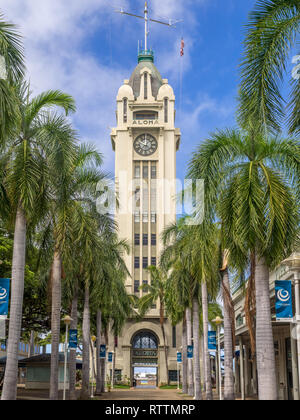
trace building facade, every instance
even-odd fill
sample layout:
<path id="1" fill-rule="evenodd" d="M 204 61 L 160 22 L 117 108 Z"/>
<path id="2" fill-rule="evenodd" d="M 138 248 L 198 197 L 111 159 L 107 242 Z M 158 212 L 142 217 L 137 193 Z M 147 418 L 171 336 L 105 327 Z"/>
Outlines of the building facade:
<path id="1" fill-rule="evenodd" d="M 141 297 L 145 292 L 139 287 L 149 284 L 150 278 L 147 268 L 158 264 L 162 246 L 160 236 L 165 227 L 176 221 L 176 154 L 179 149 L 181 135 L 180 130 L 175 127 L 175 98 L 173 90 L 167 79 L 163 79 L 154 63 L 154 56 L 151 50 L 139 52 L 137 66 L 128 80 L 120 87 L 117 97 L 116 128 L 112 129 L 111 136 L 112 146 L 115 153 L 115 175 L 119 204 L 116 214 L 120 238 L 129 240 L 133 252 L 125 258 L 130 275 L 125 283 L 128 293 Z M 169 321 L 165 319 L 166 343 L 164 342 L 159 321 L 159 302 L 156 303 L 141 322 L 131 319 L 127 321 L 121 337 L 116 341 L 113 335 L 109 337 L 109 351 L 115 351 L 115 369 L 118 375 L 129 378 L 133 384 L 136 369 L 144 367 L 152 367 L 156 372 L 156 383 L 166 383 L 169 375 L 171 380 L 176 380 L 177 365 L 176 360 L 177 344 L 181 342 L 180 329 L 172 327 Z M 168 349 L 168 373 L 164 359 L 164 343 Z"/>

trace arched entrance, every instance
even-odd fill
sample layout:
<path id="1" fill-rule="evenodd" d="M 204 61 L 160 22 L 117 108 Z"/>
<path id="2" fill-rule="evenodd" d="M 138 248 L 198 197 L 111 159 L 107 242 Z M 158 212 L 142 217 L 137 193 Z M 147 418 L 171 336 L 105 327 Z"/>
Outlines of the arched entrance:
<path id="1" fill-rule="evenodd" d="M 133 386 L 139 388 L 154 388 L 158 386 L 158 353 L 159 339 L 151 330 L 142 330 L 133 335 L 131 342 L 131 359 Z"/>

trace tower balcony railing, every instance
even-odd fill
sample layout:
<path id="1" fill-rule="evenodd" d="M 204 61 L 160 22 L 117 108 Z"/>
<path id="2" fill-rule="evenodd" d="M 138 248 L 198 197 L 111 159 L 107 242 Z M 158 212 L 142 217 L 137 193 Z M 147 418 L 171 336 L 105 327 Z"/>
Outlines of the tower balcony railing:
<path id="1" fill-rule="evenodd" d="M 139 62 L 149 60 L 154 61 L 154 51 L 151 49 L 146 49 L 148 50 L 142 49 L 140 51 L 139 49 L 138 60 Z"/>

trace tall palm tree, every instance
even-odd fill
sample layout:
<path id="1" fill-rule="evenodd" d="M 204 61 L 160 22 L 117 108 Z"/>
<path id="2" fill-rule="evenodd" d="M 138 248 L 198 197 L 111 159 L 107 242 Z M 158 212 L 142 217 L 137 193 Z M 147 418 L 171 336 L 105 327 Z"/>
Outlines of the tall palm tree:
<path id="1" fill-rule="evenodd" d="M 297 39 L 300 27 L 300 5 L 298 0 L 257 0 L 254 10 L 250 14 L 244 46 L 244 51 L 242 65 L 241 98 L 239 110 L 239 117 L 242 128 L 248 127 L 250 121 L 258 123 L 266 130 L 280 131 L 280 127 L 286 117 L 284 100 L 281 93 L 281 85 L 288 66 L 287 65 L 292 49 L 297 47 Z M 300 80 L 299 73 L 291 78 L 292 91 L 290 97 L 288 123 L 290 133 L 300 133 Z"/>
<path id="2" fill-rule="evenodd" d="M 48 91 L 30 100 L 29 87 L 24 83 L 18 88 L 19 110 L 22 118 L 21 125 L 15 127 L 15 136 L 7 143 L 6 154 L 5 176 L 3 184 L 11 206 L 11 221 L 14 225 L 14 245 L 11 288 L 11 304 L 6 369 L 2 396 L 3 400 L 16 398 L 17 383 L 18 345 L 20 337 L 21 327 L 24 285 L 25 252 L 26 248 L 26 234 L 28 225 L 35 225 L 41 218 L 45 212 L 46 203 L 48 198 L 46 185 L 47 173 L 47 159 L 50 159 L 50 152 L 58 155 L 61 151 L 61 146 L 70 141 L 69 126 L 64 122 L 62 117 L 58 118 L 47 112 L 50 107 L 57 106 L 64 108 L 66 112 L 75 110 L 74 100 L 69 96 L 59 91 Z"/>
<path id="3" fill-rule="evenodd" d="M 166 342 L 166 337 L 164 323 L 165 325 L 165 303 L 166 287 L 167 275 L 164 270 L 158 267 L 152 266 L 148 268 L 150 275 L 151 280 L 149 285 L 144 285 L 140 287 L 143 291 L 147 293 L 139 300 L 139 311 L 142 318 L 145 315 L 157 301 L 159 301 L 160 323 L 163 339 L 164 352 L 165 358 L 165 364 L 167 372 L 167 382 L 169 386 L 168 367 L 168 356 Z"/>
<path id="4" fill-rule="evenodd" d="M 205 179 L 207 217 L 221 217 L 223 228 L 224 242 L 234 260 L 238 260 L 246 266 L 249 253 L 255 255 L 256 319 L 256 342 L 259 395 L 260 399 L 277 399 L 274 346 L 271 319 L 269 284 L 269 270 L 290 252 L 298 224 L 298 210 L 295 196 L 299 196 L 300 154 L 299 142 L 277 138 L 234 130 L 225 130 L 218 132 L 202 143 L 190 163 L 190 176 L 195 179 Z"/>
<path id="5" fill-rule="evenodd" d="M 24 54 L 21 35 L 17 31 L 15 25 L 11 24 L 4 20 L 4 15 L 0 11 L 0 146 L 4 144 L 8 137 L 12 135 L 17 126 L 21 122 L 19 106 L 19 102 L 14 85 L 19 82 L 24 75 L 25 71 L 24 58 Z"/>
<path id="6" fill-rule="evenodd" d="M 54 400 L 58 398 L 58 356 L 60 335 L 61 311 L 61 293 L 62 261 L 69 258 L 71 244 L 75 242 L 74 237 L 75 232 L 78 232 L 77 241 L 84 237 L 86 230 L 86 219 L 84 214 L 83 205 L 89 205 L 96 193 L 96 189 L 98 182 L 102 180 L 105 175 L 99 170 L 102 160 L 101 155 L 95 150 L 93 146 L 83 144 L 75 148 L 71 147 L 66 150 L 61 150 L 65 153 L 58 155 L 54 155 L 51 162 L 49 162 L 50 171 L 49 184 L 52 200 L 48 201 L 49 216 L 45 222 L 45 232 L 50 231 L 52 234 L 53 251 L 52 273 L 52 310 L 51 333 L 52 341 L 51 364 L 50 393 L 50 399 Z"/>

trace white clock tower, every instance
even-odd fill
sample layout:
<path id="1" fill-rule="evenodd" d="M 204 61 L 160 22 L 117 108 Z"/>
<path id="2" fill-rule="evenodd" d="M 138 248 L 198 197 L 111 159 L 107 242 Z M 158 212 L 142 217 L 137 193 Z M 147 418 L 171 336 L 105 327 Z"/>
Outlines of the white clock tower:
<path id="1" fill-rule="evenodd" d="M 125 80 L 118 93 L 117 100 L 117 127 L 111 130 L 112 147 L 115 152 L 115 168 L 116 186 L 120 203 L 116 216 L 119 228 L 120 239 L 126 239 L 131 243 L 132 253 L 125 259 L 131 276 L 127 278 L 126 287 L 129 293 L 142 297 L 144 293 L 139 286 L 150 284 L 150 277 L 146 267 L 158 265 L 162 246 L 160 236 L 165 227 L 176 221 L 176 153 L 179 149 L 181 132 L 175 126 L 175 98 L 173 90 L 167 79 L 163 79 L 154 63 L 154 56 L 152 50 L 144 50 L 139 53 L 138 63 L 129 80 Z M 166 342 L 168 357 L 168 373 L 165 365 L 164 342 L 159 322 L 159 301 L 141 322 L 129 319 L 117 343 L 110 337 L 109 348 L 116 351 L 115 369 L 118 373 L 134 380 L 136 368 L 145 366 L 156 368 L 156 383 L 166 383 L 168 374 L 171 380 L 175 380 L 177 347 L 180 347 L 181 335 L 179 328 L 174 328 L 169 321 L 165 319 Z"/>

